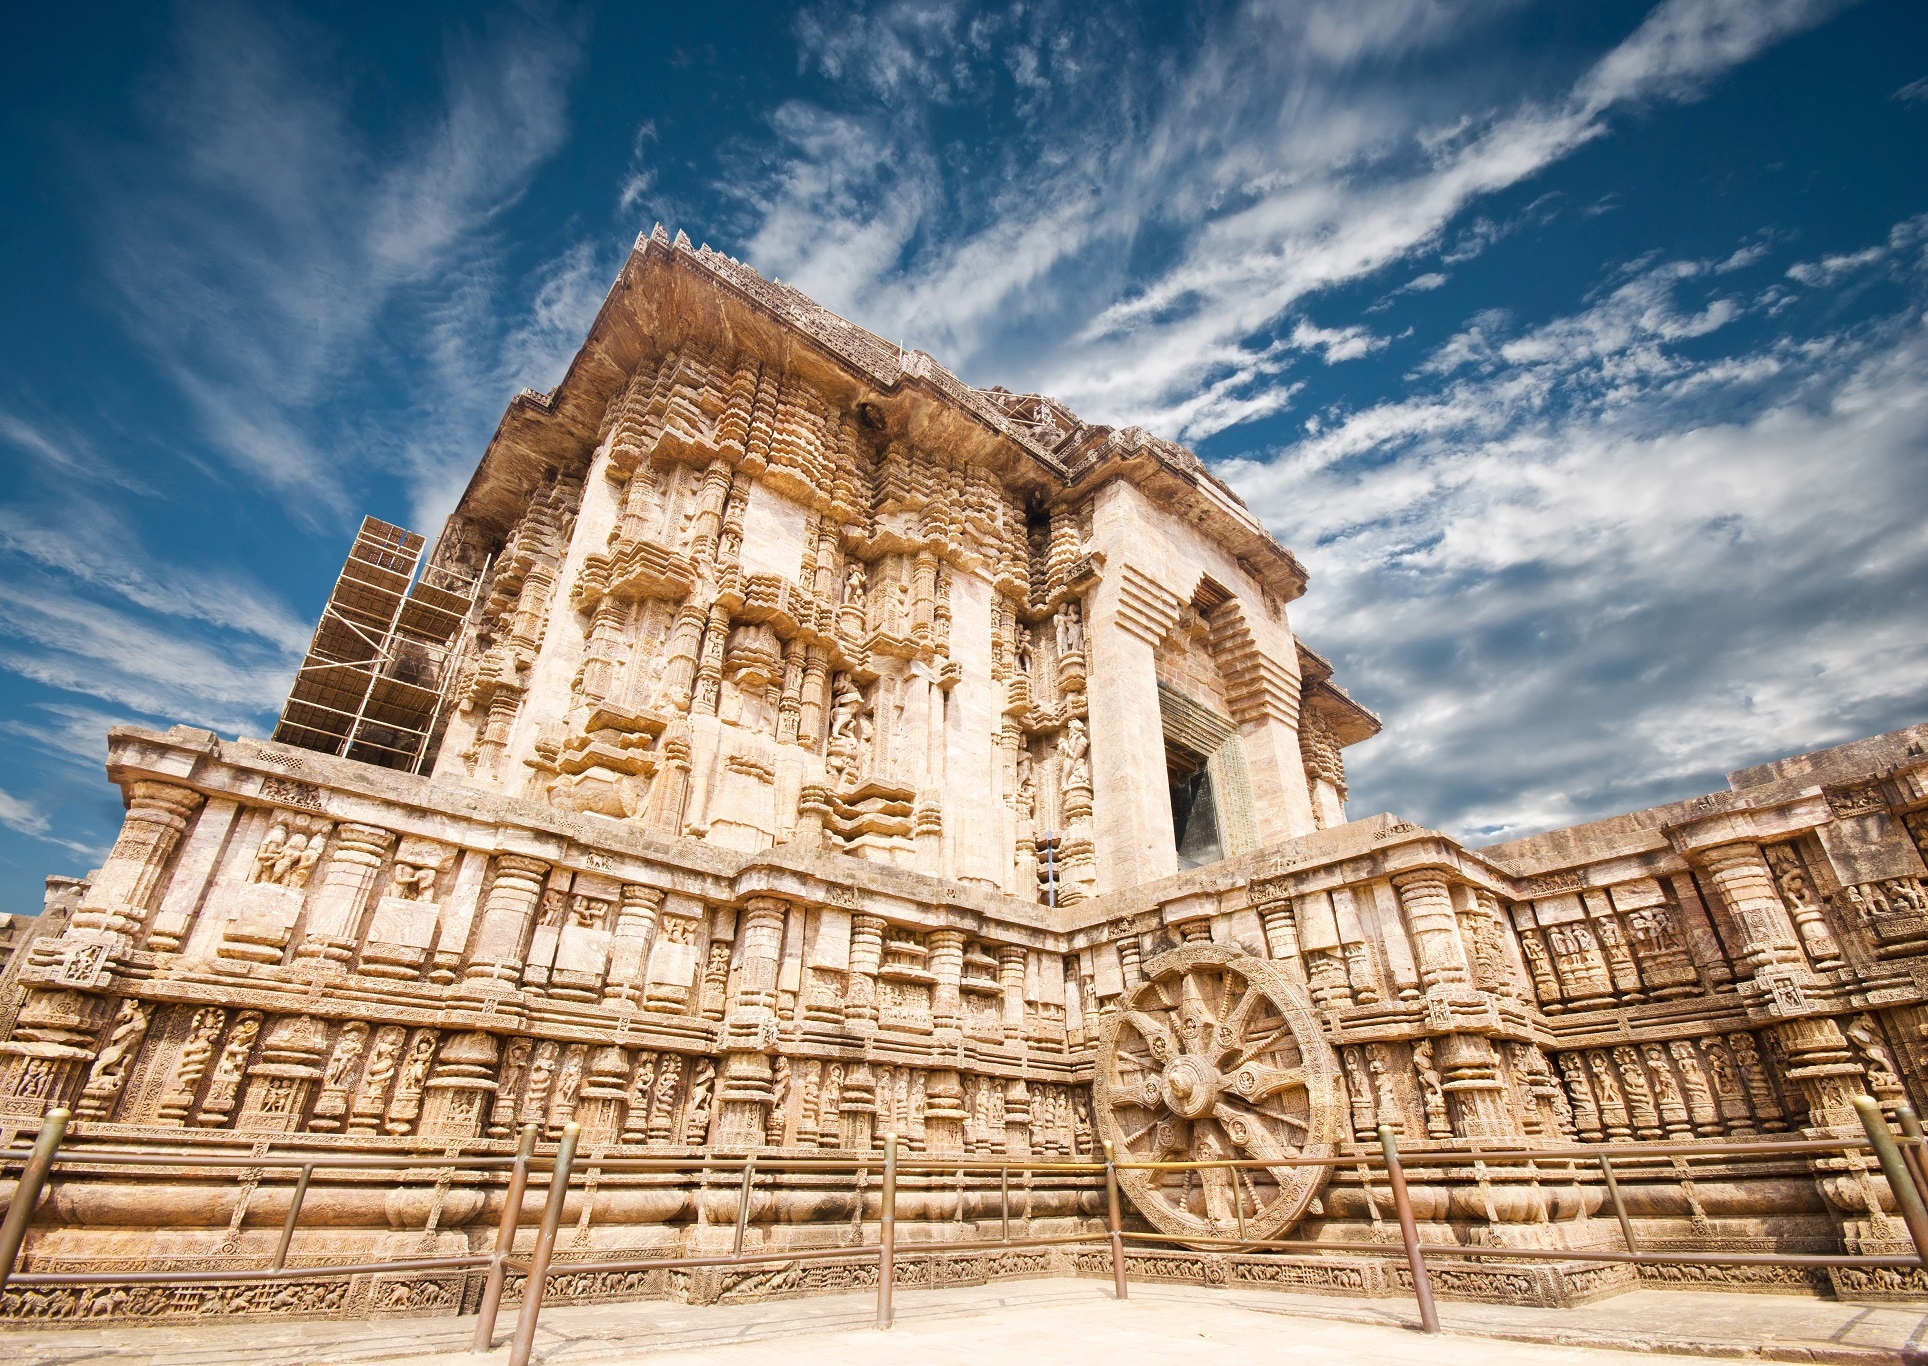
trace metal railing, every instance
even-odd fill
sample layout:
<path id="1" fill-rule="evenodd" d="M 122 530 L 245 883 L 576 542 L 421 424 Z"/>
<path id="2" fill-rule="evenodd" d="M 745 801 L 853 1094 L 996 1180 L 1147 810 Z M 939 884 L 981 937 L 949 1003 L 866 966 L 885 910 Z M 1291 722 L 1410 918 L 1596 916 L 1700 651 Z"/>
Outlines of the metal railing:
<path id="1" fill-rule="evenodd" d="M 1422 1242 L 1396 1132 L 1380 1126 L 1380 1153 L 1248 1160 L 1119 1163 L 1107 1143 L 1102 1161 L 902 1155 L 897 1135 L 885 1134 L 881 1157 L 807 1157 L 762 1153 L 705 1158 L 595 1156 L 586 1166 L 597 1174 L 701 1172 L 705 1190 L 712 1172 L 740 1172 L 729 1253 L 619 1256 L 555 1262 L 556 1241 L 578 1163 L 579 1126 L 565 1125 L 553 1156 L 536 1156 L 537 1127 L 524 1127 L 515 1156 L 393 1157 L 301 1152 L 201 1156 L 107 1149 L 60 1149 L 70 1116 L 62 1109 L 46 1116 L 32 1149 L 0 1151 L 0 1171 L 19 1161 L 21 1173 L 0 1228 L 0 1287 L 177 1285 L 485 1268 L 472 1351 L 493 1351 L 500 1308 L 512 1273 L 522 1277 L 522 1296 L 510 1345 L 509 1366 L 527 1366 L 550 1279 L 557 1275 L 803 1264 L 875 1257 L 877 1269 L 876 1327 L 891 1327 L 897 1274 L 899 1177 L 910 1172 L 956 1176 L 959 1185 L 957 1219 L 963 1221 L 966 1176 L 998 1173 L 999 1237 L 918 1241 L 918 1252 L 939 1253 L 1094 1245 L 1108 1248 L 1115 1297 L 1128 1296 L 1128 1244 L 1161 1244 L 1216 1251 L 1389 1255 L 1395 1244 L 1353 1239 L 1259 1239 L 1243 1236 L 1243 1196 L 1237 1238 L 1125 1230 L 1118 1172 L 1322 1167 L 1384 1172 L 1423 1332 L 1440 1332 L 1429 1259 L 1928 1269 L 1928 1172 L 1921 1126 L 1910 1108 L 1898 1109 L 1902 1135 L 1892 1133 L 1872 1098 L 1855 1101 L 1867 1137 L 1725 1143 L 1661 1143 L 1528 1149 L 1428 1150 L 1411 1156 L 1428 1168 L 1518 1162 L 1547 1177 L 1546 1163 L 1598 1168 L 1625 1249 Z M 296 1177 L 270 1265 L 253 1269 L 20 1273 L 15 1270 L 26 1232 L 57 1168 L 174 1167 L 292 1171 Z M 1684 1159 L 1778 1159 L 1871 1151 L 1916 1249 L 1915 1256 L 1802 1252 L 1697 1251 L 1640 1247 L 1620 1188 L 1621 1175 L 1683 1179 L 1677 1170 L 1637 1171 L 1640 1163 Z M 491 1248 L 487 1253 L 290 1267 L 286 1263 L 315 1172 L 419 1171 L 450 1180 L 456 1171 L 504 1176 L 504 1197 Z M 878 1170 L 876 1241 L 745 1250 L 756 1179 L 781 1173 L 850 1175 L 858 1227 L 866 1223 L 868 1180 Z M 1013 1237 L 1010 1175 L 1090 1178 L 1089 1195 L 1104 1190 L 1104 1229 Z M 546 1190 L 533 1246 L 525 1257 L 515 1255 L 530 1175 L 546 1170 Z"/>

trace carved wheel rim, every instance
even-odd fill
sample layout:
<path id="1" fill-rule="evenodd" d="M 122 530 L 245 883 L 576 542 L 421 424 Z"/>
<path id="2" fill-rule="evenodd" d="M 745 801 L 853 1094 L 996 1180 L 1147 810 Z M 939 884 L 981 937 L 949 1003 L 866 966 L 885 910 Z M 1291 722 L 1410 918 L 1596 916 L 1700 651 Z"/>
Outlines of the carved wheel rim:
<path id="1" fill-rule="evenodd" d="M 1223 946 L 1196 944 L 1159 955 L 1144 964 L 1145 981 L 1126 995 L 1101 1029 L 1093 1086 L 1095 1118 L 1121 1162 L 1230 1159 L 1254 1160 L 1329 1156 L 1342 1136 L 1338 1068 L 1305 990 L 1274 964 Z M 1119 1185 L 1155 1228 L 1176 1236 L 1266 1239 L 1301 1220 L 1326 1177 L 1327 1168 L 1280 1166 L 1179 1171 L 1120 1170 Z"/>

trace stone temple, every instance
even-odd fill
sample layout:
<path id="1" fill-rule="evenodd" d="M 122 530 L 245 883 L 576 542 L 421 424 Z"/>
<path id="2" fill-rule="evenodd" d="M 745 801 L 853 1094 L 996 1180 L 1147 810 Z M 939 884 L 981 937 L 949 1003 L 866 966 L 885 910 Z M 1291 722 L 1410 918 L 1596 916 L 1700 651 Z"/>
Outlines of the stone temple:
<path id="1" fill-rule="evenodd" d="M 271 741 L 116 729 L 107 765 L 128 806 L 120 839 L 88 879 L 51 879 L 46 914 L 18 923 L 0 994 L 0 1138 L 12 1143 L 57 1104 L 75 1112 L 71 1142 L 166 1153 L 510 1153 L 520 1126 L 579 1124 L 586 1156 L 873 1152 L 895 1131 L 917 1152 L 1042 1160 L 1116 1147 L 1133 1158 L 1376 1153 L 1379 1124 L 1396 1128 L 1428 1238 L 1560 1250 L 1620 1244 L 1597 1169 L 1424 1167 L 1428 1152 L 1859 1134 L 1853 1096 L 1895 1107 L 1928 1099 L 1928 724 L 1732 774 L 1728 791 L 1481 850 L 1390 815 L 1348 818 L 1344 751 L 1380 728 L 1289 624 L 1306 573 L 1190 451 L 1137 430 L 1088 425 L 1048 397 L 974 388 L 728 257 L 658 231 L 638 242 L 562 382 L 514 400 L 439 539 L 365 523 Z M 487 1250 L 499 1192 L 320 1174 L 289 1256 L 314 1282 L 125 1292 L 7 1290 L 0 1317 L 461 1311 L 477 1294 L 474 1271 L 342 1287 L 326 1264 Z M 1388 1283 L 1390 1258 L 1188 1252 L 1183 1237 L 1386 1238 L 1386 1188 L 1364 1166 L 1125 1176 L 1132 1222 L 1178 1240 L 1132 1273 L 1358 1292 Z M 151 1165 L 63 1178 L 31 1230 L 23 1270 L 261 1266 L 274 1249 L 287 1188 Z M 1868 1163 L 1802 1153 L 1776 1164 L 1624 1176 L 1631 1222 L 1648 1247 L 1911 1252 Z M 1444 1294 L 1566 1304 L 1645 1280 L 1873 1295 L 1921 1293 L 1920 1273 L 1788 1266 L 1675 1269 L 1553 1260 L 1443 1270 Z M 717 1247 L 737 1197 L 694 1172 L 596 1179 L 569 1212 L 558 1259 Z M 858 1283 L 859 1266 L 826 1261 L 786 1269 L 556 1284 L 553 1297 L 777 1295 Z M 862 1209 L 776 1180 L 751 1224 L 755 1246 L 833 1247 L 852 1240 Z M 906 1208 L 906 1238 L 957 1239 L 998 1214 L 998 1192 L 963 1183 Z M 1102 1228 L 1088 1189 L 1025 1177 L 1026 1227 Z M 976 1254 L 956 1278 L 1099 1270 L 1101 1251 Z"/>

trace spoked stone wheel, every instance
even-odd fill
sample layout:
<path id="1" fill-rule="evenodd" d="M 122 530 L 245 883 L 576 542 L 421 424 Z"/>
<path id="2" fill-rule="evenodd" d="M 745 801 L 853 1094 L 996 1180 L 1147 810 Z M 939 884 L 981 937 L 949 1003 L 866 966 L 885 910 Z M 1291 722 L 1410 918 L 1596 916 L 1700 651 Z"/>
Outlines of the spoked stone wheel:
<path id="1" fill-rule="evenodd" d="M 1264 1162 L 1293 1157 L 1330 1155 L 1341 1137 L 1344 1105 L 1335 1061 L 1304 988 L 1272 963 L 1223 945 L 1193 945 L 1156 956 L 1144 964 L 1145 981 L 1126 995 L 1101 1032 L 1094 1082 L 1094 1111 L 1103 1137 L 1113 1142 L 1119 1162 L 1242 1159 Z M 1118 1182 L 1139 1210 L 1159 1231 L 1179 1237 L 1262 1239 L 1277 1236 L 1304 1216 L 1326 1174 L 1326 1168 L 1279 1166 L 1178 1171 L 1120 1170 Z"/>

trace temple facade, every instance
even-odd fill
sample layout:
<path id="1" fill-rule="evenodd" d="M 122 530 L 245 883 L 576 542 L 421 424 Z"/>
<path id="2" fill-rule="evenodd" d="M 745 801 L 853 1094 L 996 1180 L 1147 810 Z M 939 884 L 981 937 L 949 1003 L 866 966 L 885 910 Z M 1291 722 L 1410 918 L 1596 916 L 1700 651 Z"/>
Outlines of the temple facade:
<path id="1" fill-rule="evenodd" d="M 579 1124 L 588 1155 L 875 1151 L 888 1131 L 930 1155 L 1089 1156 L 1107 1138 L 1136 1158 L 1373 1152 L 1381 1123 L 1398 1132 L 1432 1236 L 1583 1249 L 1610 1237 L 1598 1172 L 1423 1170 L 1426 1152 L 1858 1133 L 1851 1097 L 1928 1099 L 1928 724 L 1730 775 L 1727 792 L 1480 850 L 1389 815 L 1347 817 L 1344 751 L 1379 729 L 1290 625 L 1304 570 L 1190 451 L 1142 432 L 1088 425 L 1048 397 L 974 388 L 727 257 L 659 231 L 639 242 L 558 388 L 516 398 L 436 543 L 368 524 L 272 741 L 116 729 L 107 764 L 128 805 L 119 841 L 88 879 L 50 881 L 47 915 L 15 930 L 0 990 L 0 1140 L 70 1107 L 75 1142 L 192 1152 L 508 1153 L 521 1126 Z M 259 1265 L 280 1231 L 254 1190 L 150 1169 L 64 1182 L 27 1244 L 28 1269 Z M 1630 1185 L 1647 1244 L 1893 1252 L 1910 1246 L 1869 1163 L 1794 1156 L 1781 1166 Z M 1365 1171 L 1278 1168 L 1243 1182 L 1127 1176 L 1136 1219 L 1173 1236 L 1383 1238 L 1391 1211 Z M 347 1182 L 319 1194 L 290 1266 L 474 1250 L 493 1234 L 488 1192 Z M 567 1257 L 706 1246 L 716 1219 L 704 1179 L 605 1181 L 585 1203 Z M 7 1291 L 0 1317 L 367 1311 L 317 1281 L 203 1298 Z M 1370 1292 L 1390 1274 L 1366 1257 L 1223 1257 L 1174 1249 L 1159 1272 Z M 1608 1291 L 1665 1269 L 1553 1263 L 1452 1270 L 1445 1293 L 1554 1302 Z M 776 1246 L 834 1246 L 863 1212 L 774 1192 L 753 1233 Z M 1925 1288 L 1911 1274 L 1701 1267 L 1710 1284 L 1904 1294 Z M 1099 1216 L 1076 1190 L 1027 1182 L 1026 1220 L 1074 1230 Z M 474 1275 L 425 1276 L 395 1303 L 454 1313 L 474 1298 Z M 936 1241 L 996 1211 L 960 1189 L 915 1225 Z M 757 1272 L 705 1293 L 789 1293 L 809 1286 Z M 979 1274 L 1057 1266 L 1042 1253 Z"/>

